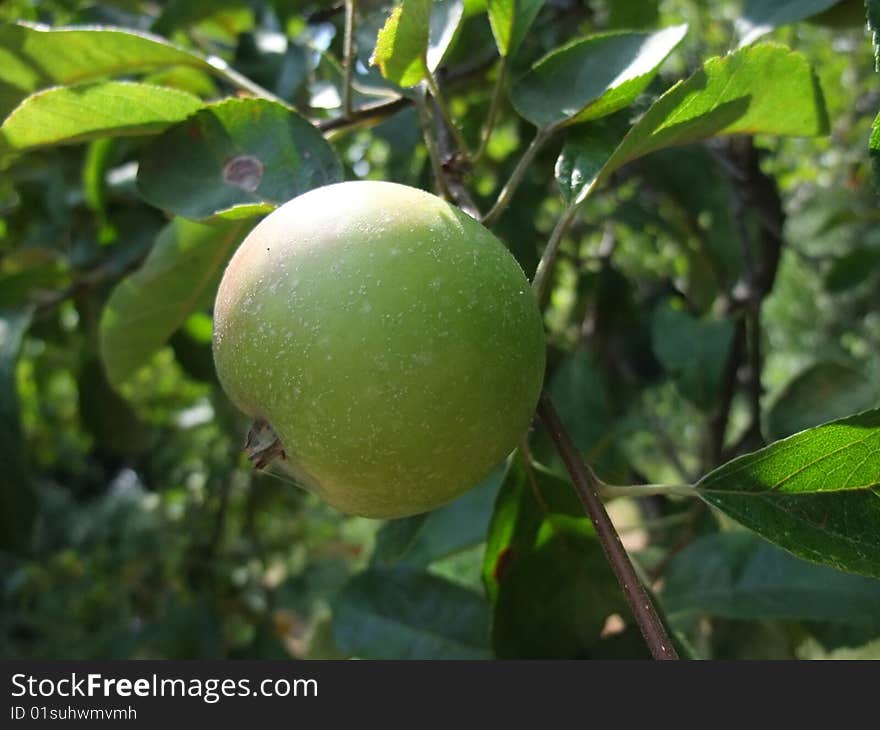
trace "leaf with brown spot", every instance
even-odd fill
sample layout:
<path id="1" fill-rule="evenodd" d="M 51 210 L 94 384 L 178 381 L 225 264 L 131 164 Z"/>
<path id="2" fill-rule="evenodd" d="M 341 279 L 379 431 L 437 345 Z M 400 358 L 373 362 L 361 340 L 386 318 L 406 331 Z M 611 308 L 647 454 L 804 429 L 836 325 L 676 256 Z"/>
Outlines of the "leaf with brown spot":
<path id="1" fill-rule="evenodd" d="M 263 99 L 246 98 L 226 100 L 206 107 L 187 120 L 168 129 L 143 149 L 139 163 L 138 189 L 148 203 L 187 218 L 198 220 L 212 217 L 241 218 L 263 214 L 310 189 L 342 181 L 342 167 L 333 149 L 311 123 L 284 105 Z"/>

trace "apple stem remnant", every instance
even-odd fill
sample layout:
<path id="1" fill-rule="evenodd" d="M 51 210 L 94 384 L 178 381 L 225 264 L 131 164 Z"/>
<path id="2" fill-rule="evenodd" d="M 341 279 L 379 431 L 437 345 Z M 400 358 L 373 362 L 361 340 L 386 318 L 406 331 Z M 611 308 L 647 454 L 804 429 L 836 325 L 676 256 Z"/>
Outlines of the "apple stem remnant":
<path id="1" fill-rule="evenodd" d="M 537 411 L 570 475 L 580 500 L 591 520 L 610 565 L 623 591 L 634 617 L 654 659 L 663 660 L 674 660 L 679 658 L 662 622 L 635 570 L 599 496 L 602 484 L 583 461 L 575 444 L 563 425 L 546 391 L 541 395 Z"/>
<path id="2" fill-rule="evenodd" d="M 270 424 L 264 419 L 258 418 L 253 423 L 247 434 L 244 449 L 248 458 L 256 469 L 262 470 L 277 458 L 285 459 L 286 455 L 282 445 Z"/>

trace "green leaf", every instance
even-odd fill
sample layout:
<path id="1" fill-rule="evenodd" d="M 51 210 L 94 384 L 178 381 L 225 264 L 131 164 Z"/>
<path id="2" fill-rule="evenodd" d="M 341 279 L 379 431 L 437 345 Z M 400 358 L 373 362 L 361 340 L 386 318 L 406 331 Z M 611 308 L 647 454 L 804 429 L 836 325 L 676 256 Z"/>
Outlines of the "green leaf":
<path id="1" fill-rule="evenodd" d="M 24 98 L 36 90 L 58 85 L 68 85 L 115 76 L 128 75 L 178 65 L 207 70 L 212 68 L 204 58 L 174 46 L 164 39 L 147 34 L 111 28 L 51 28 L 20 24 L 0 25 L 0 117 L 4 117 Z"/>
<path id="2" fill-rule="evenodd" d="M 662 604 L 672 620 L 680 616 L 703 614 L 739 620 L 781 619 L 832 622 L 880 629 L 880 580 L 852 575 L 799 559 L 745 530 L 714 534 L 700 538 L 675 556 L 664 573 Z"/>
<path id="3" fill-rule="evenodd" d="M 31 530 L 36 511 L 36 501 L 25 458 L 25 443 L 21 427 L 16 379 L 16 367 L 23 337 L 31 322 L 31 312 L 27 310 L 0 310 L 0 549 L 16 552 L 25 552 L 29 546 Z"/>
<path id="4" fill-rule="evenodd" d="M 808 430 L 731 461 L 707 475 L 696 485 L 698 494 L 706 501 L 761 535 L 800 557 L 850 572 L 880 577 L 880 410 L 872 410 Z"/>
<path id="5" fill-rule="evenodd" d="M 682 310 L 661 304 L 654 313 L 652 332 L 653 347 L 655 355 L 672 378 L 681 394 L 700 408 L 707 411 L 714 406 L 719 390 L 733 340 L 736 325 L 730 320 L 700 320 Z"/>
<path id="6" fill-rule="evenodd" d="M 767 430 L 769 438 L 776 440 L 841 417 L 864 410 L 877 405 L 877 390 L 861 372 L 842 364 L 834 362 L 821 362 L 813 365 L 802 372 L 791 381 L 773 404 L 767 415 Z"/>
<path id="7" fill-rule="evenodd" d="M 686 80 L 675 85 L 657 100 L 631 129 L 592 181 L 583 186 L 576 202 L 581 203 L 599 183 L 623 165 L 637 158 L 667 147 L 692 143 L 716 136 L 739 134 L 765 134 L 799 136 L 813 136 L 827 134 L 828 121 L 821 89 L 808 63 L 802 55 L 774 43 L 747 47 L 728 56 L 709 59 L 702 68 Z"/>
<path id="8" fill-rule="evenodd" d="M 505 57 L 514 55 L 524 39 L 526 34 L 539 11 L 543 7 L 545 0 L 488 0 L 487 5 L 488 13 L 492 31 L 500 55 Z"/>
<path id="9" fill-rule="evenodd" d="M 627 130 L 622 123 L 612 123 L 616 116 L 573 128 L 567 136 L 555 167 L 555 178 L 568 205 L 575 204 L 584 189 L 592 183 L 625 135 Z"/>
<path id="10" fill-rule="evenodd" d="M 541 523 L 547 513 L 579 517 L 583 515 L 583 509 L 571 484 L 539 465 L 534 465 L 530 475 L 526 470 L 521 455 L 518 451 L 513 458 L 495 502 L 494 509 L 489 527 L 483 566 L 483 580 L 490 602 L 496 603 L 501 580 L 516 557 L 529 551 L 535 543 Z"/>
<path id="11" fill-rule="evenodd" d="M 249 221 L 218 222 L 207 226 L 177 217 L 162 230 L 142 267 L 126 278 L 114 289 L 103 311 L 100 326 L 101 352 L 110 382 L 117 387 L 126 380 L 160 348 L 191 313 L 208 304 L 213 296 L 226 262 L 252 225 Z"/>
<path id="12" fill-rule="evenodd" d="M 394 564 L 404 559 L 418 538 L 428 518 L 431 513 L 423 513 L 404 518 L 387 520 L 376 533 L 376 543 L 371 562 L 379 566 L 386 566 Z"/>
<path id="13" fill-rule="evenodd" d="M 745 0 L 742 13 L 735 23 L 735 29 L 739 38 L 739 43 L 741 47 L 752 43 L 760 37 L 778 27 L 803 20 L 826 10 L 836 4 L 840 0 Z"/>
<path id="14" fill-rule="evenodd" d="M 597 460 L 597 446 L 609 428 L 611 420 L 611 407 L 606 379 L 588 348 L 579 348 L 559 363 L 548 383 L 548 391 L 557 407 L 560 417 L 566 425 L 573 440 L 582 452 L 590 452 L 590 463 Z"/>
<path id="15" fill-rule="evenodd" d="M 602 630 L 609 616 L 616 614 L 629 617 L 628 609 L 588 519 L 550 515 L 542 522 L 534 545 L 513 556 L 501 578 L 492 627 L 492 644 L 499 658 L 575 659 L 585 657 L 600 640 Z"/>
<path id="16" fill-rule="evenodd" d="M 429 574 L 408 570 L 387 570 L 371 569 L 351 579 L 334 603 L 333 629 L 337 645 L 351 656 L 368 659 L 490 659 L 488 646 L 489 628 L 488 609 L 484 599 L 474 592 Z"/>
<path id="17" fill-rule="evenodd" d="M 531 543 L 539 521 L 536 502 L 530 503 L 523 498 L 529 485 L 521 454 L 518 450 L 513 457 L 511 463 L 496 499 L 486 539 L 487 543 L 483 561 L 483 583 L 490 603 L 494 604 L 497 600 L 501 576 L 508 565 L 508 558 L 513 555 L 512 545 L 524 534 L 526 543 Z"/>
<path id="18" fill-rule="evenodd" d="M 93 84 L 70 87 L 58 87 L 39 92 L 29 97 L 11 113 L 0 127 L 0 152 L 60 144 L 71 144 L 108 136 L 135 136 L 155 133 L 174 123 L 184 119 L 202 106 L 201 99 L 188 93 L 165 87 L 129 82 L 101 82 Z"/>
<path id="19" fill-rule="evenodd" d="M 430 0 L 403 0 L 394 10 L 384 26 L 379 32 L 371 63 L 379 66 L 382 74 L 385 78 L 403 87 L 414 86 L 424 79 L 427 74 L 427 50 L 429 39 L 431 4 Z"/>
<path id="20" fill-rule="evenodd" d="M 383 77 L 401 87 L 415 86 L 438 68 L 453 43 L 464 16 L 464 4 L 459 0 L 441 0 L 435 3 L 428 0 L 403 0 L 394 10 L 379 32 L 370 63 L 379 67 Z"/>
<path id="21" fill-rule="evenodd" d="M 429 36 L 426 54 L 427 68 L 433 73 L 442 63 L 447 53 L 451 48 L 457 35 L 464 16 L 464 3 L 460 0 L 434 0 L 431 4 L 429 24 Z"/>
<path id="22" fill-rule="evenodd" d="M 483 482 L 450 503 L 432 512 L 403 519 L 387 521 L 377 533 L 377 542 L 372 563 L 381 566 L 399 563 L 415 567 L 424 567 L 444 558 L 482 543 L 485 539 L 495 500 L 507 470 L 506 462 Z"/>
<path id="23" fill-rule="evenodd" d="M 511 89 L 511 101 L 522 116 L 541 129 L 564 123 L 584 122 L 606 116 L 627 106 L 646 89 L 660 65 L 685 36 L 688 26 L 680 25 L 653 32 L 617 32 L 597 35 L 575 41 L 552 52 L 536 63 Z"/>
<path id="24" fill-rule="evenodd" d="M 827 272 L 824 281 L 826 290 L 836 293 L 859 286 L 880 269 L 880 248 L 864 246 L 860 246 L 845 254 L 836 258 Z"/>
<path id="25" fill-rule="evenodd" d="M 628 620 L 630 615 L 596 537 L 571 484 L 538 465 L 526 470 L 521 456 L 516 454 L 498 496 L 488 535 L 483 568 L 484 585 L 494 609 L 492 635 L 493 647 L 500 658 L 570 658 L 590 656 L 600 650 L 602 630 L 608 617 L 616 613 Z"/>
<path id="26" fill-rule="evenodd" d="M 218 215 L 233 220 L 261 214 L 311 189 L 343 180 L 342 167 L 333 149 L 312 124 L 282 104 L 265 99 L 227 99 L 205 107 L 183 122 L 168 129 L 145 147 L 141 154 L 138 173 L 138 191 L 151 204 L 193 220 Z"/>
<path id="27" fill-rule="evenodd" d="M 775 44 L 763 44 L 742 50 L 725 57 L 709 59 L 701 70 L 673 87 L 655 102 L 627 136 L 611 161 L 615 167 L 626 161 L 663 147 L 695 142 L 713 136 L 736 134 L 764 134 L 806 136 L 822 135 L 828 133 L 828 122 L 820 87 L 806 59 L 800 54 Z"/>

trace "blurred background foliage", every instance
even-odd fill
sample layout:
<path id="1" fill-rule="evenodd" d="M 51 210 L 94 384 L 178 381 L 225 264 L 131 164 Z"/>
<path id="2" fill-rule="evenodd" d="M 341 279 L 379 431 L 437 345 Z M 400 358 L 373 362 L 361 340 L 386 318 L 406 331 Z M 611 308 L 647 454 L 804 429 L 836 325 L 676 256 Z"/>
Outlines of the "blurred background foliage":
<path id="1" fill-rule="evenodd" d="M 594 541 L 569 524 L 571 543 L 546 541 L 515 570 L 542 576 L 515 582 L 517 596 L 492 616 L 486 594 L 502 590 L 503 556 L 485 541 L 502 472 L 457 502 L 428 516 L 386 524 L 342 515 L 273 475 L 254 473 L 240 452 L 246 425 L 219 390 L 210 355 L 210 308 L 193 315 L 156 356 L 117 392 L 109 385 L 98 356 L 98 321 L 113 286 L 141 262 L 167 219 L 135 191 L 135 161 L 145 140 L 122 138 L 28 153 L 0 169 L 0 483 L 3 539 L 0 554 L 0 656 L 49 658 L 243 658 L 379 656 L 644 656 Z M 590 199 L 564 244 L 547 313 L 551 390 L 583 451 L 605 479 L 617 483 L 690 481 L 742 448 L 874 405 L 880 389 L 880 235 L 867 144 L 880 93 L 861 1 L 839 3 L 823 14 L 773 30 L 769 37 L 804 53 L 820 77 L 833 130 L 827 139 L 756 139 L 760 168 L 779 187 L 783 241 L 776 280 L 762 307 L 762 421 L 754 433 L 747 372 L 740 363 L 726 429 L 708 443 L 736 323 L 724 314 L 750 256 L 741 231 L 756 228 L 762 209 L 739 190 L 727 142 L 670 149 L 628 166 Z M 652 497 L 643 504 L 617 499 L 609 507 L 627 545 L 660 590 L 661 604 L 691 655 L 718 658 L 880 656 L 880 591 L 875 582 L 813 567 L 753 537 L 698 504 Z M 144 1 L 10 0 L 0 6 L 2 21 L 113 25 L 152 31 L 186 47 L 217 55 L 315 120 L 338 115 L 343 3 L 302 0 Z M 737 47 L 744 4 L 730 0 L 547 0 L 512 65 L 514 77 L 547 51 L 576 36 L 618 28 L 655 28 L 687 21 L 691 30 L 644 97 L 622 115 L 631 120 L 658 94 L 709 58 Z M 430 169 L 413 108 L 405 107 L 375 124 L 345 127 L 328 134 L 350 178 L 388 179 L 431 189 Z M 440 75 L 465 138 L 477 141 L 490 101 L 497 54 L 481 0 L 467 0 L 463 27 Z M 562 207 L 552 176 L 561 141 L 541 151 L 497 229 L 530 275 Z M 488 208 L 534 131 L 504 102 L 486 154 L 467 177 L 481 210 Z M 225 92 L 217 80 L 196 69 L 173 68 L 149 75 L 150 80 L 212 99 Z M 360 0 L 359 58 L 366 63 L 389 4 Z M 559 479 L 550 444 L 537 432 L 531 444 L 547 484 Z M 506 499 L 517 499 L 511 478 L 526 490 L 520 462 L 507 474 Z M 555 576 L 545 566 L 577 561 L 580 573 Z M 828 585 L 824 601 L 808 589 Z"/>

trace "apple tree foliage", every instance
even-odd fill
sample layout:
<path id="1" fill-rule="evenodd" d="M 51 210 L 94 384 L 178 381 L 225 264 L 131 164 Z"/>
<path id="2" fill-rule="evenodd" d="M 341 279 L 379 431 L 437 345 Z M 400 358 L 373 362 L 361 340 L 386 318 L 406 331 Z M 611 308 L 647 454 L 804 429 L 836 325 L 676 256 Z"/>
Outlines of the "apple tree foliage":
<path id="1" fill-rule="evenodd" d="M 437 191 L 491 226 L 533 280 L 543 307 L 548 347 L 547 390 L 584 459 L 607 487 L 607 509 L 683 655 L 720 658 L 879 656 L 880 594 L 880 237 L 872 160 L 880 153 L 880 77 L 873 70 L 880 4 L 858 0 L 627 0 L 359 0 L 347 3 L 311 0 L 115 1 L 11 0 L 0 12 L 0 653 L 20 657 L 642 658 L 646 649 L 548 433 L 536 422 L 526 444 L 466 495 L 428 514 L 385 523 L 344 516 L 271 473 L 253 472 L 240 451 L 247 424 L 220 392 L 211 357 L 211 307 L 224 264 L 260 217 L 299 193 L 348 178 L 390 180 Z"/>

